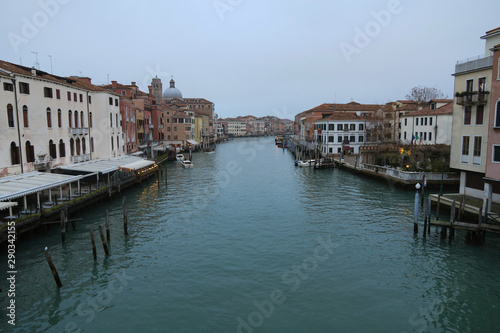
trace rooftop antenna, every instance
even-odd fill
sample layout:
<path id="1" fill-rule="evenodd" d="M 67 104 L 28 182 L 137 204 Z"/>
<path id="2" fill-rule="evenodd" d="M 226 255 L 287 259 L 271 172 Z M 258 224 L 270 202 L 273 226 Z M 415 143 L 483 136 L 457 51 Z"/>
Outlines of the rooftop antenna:
<path id="1" fill-rule="evenodd" d="M 36 57 L 36 62 L 35 60 L 34 67 L 37 69 L 39 69 L 38 57 L 38 53 L 33 51 L 30 52 L 33 53 L 34 53 Z"/>
<path id="2" fill-rule="evenodd" d="M 22 67 L 22 57 L 20 57 L 20 64 Z"/>
<path id="3" fill-rule="evenodd" d="M 109 84 L 109 74 L 107 74 L 107 84 Z"/>
<path id="4" fill-rule="evenodd" d="M 52 61 L 52 56 L 50 55 L 47 56 L 50 58 L 50 62 L 51 74 L 53 74 Z"/>

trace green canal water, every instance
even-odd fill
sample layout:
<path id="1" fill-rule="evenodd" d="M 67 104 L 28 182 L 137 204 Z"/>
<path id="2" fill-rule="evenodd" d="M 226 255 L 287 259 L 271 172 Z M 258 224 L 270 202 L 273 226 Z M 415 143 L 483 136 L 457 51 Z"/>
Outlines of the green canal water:
<path id="1" fill-rule="evenodd" d="M 7 255 L 1 254 L 1 308 L 0 331 L 9 332 L 382 332 L 498 332 L 500 325 L 500 239 L 489 235 L 484 246 L 464 245 L 464 235 L 459 232 L 453 242 L 441 241 L 436 230 L 425 240 L 413 234 L 413 193 L 396 189 L 389 184 L 373 181 L 339 170 L 314 170 L 294 167 L 291 153 L 275 148 L 273 138 L 235 139 L 218 146 L 216 154 L 194 153 L 194 168 L 186 171 L 176 162 L 167 163 L 159 184 L 155 179 L 123 192 L 128 204 L 129 236 L 123 236 L 120 196 L 71 217 L 82 218 L 75 231 L 69 231 L 62 246 L 58 228 L 53 228 L 46 233 L 17 243 L 15 294 L 15 326 L 8 325 L 7 308 L 8 304 Z M 106 258 L 99 241 L 97 261 L 93 262 L 88 227 L 104 225 L 105 209 L 109 209 L 111 227 L 110 256 Z M 43 250 L 47 245 L 61 277 L 63 288 L 57 288 L 45 259 Z"/>

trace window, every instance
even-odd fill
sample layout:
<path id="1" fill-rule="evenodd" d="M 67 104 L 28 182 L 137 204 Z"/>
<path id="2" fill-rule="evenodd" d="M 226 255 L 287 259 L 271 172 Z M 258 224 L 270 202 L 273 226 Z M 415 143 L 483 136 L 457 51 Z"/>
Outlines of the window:
<path id="1" fill-rule="evenodd" d="M 500 128 L 500 101 L 498 101 L 496 105 L 495 116 L 495 122 L 494 127 Z"/>
<path id="2" fill-rule="evenodd" d="M 19 83 L 19 89 L 20 93 L 24 94 L 28 94 L 30 93 L 29 89 L 29 85 L 28 83 L 20 82 Z"/>
<path id="3" fill-rule="evenodd" d="M 473 79 L 469 79 L 471 80 L 467 80 L 466 83 L 466 91 L 468 92 L 472 92 L 473 90 Z"/>
<path id="4" fill-rule="evenodd" d="M 351 138 L 348 140 L 352 143 L 356 142 L 355 141 L 355 136 L 353 135 L 349 137 Z"/>
<path id="5" fill-rule="evenodd" d="M 328 142 L 331 143 L 335 142 L 334 141 L 334 136 L 329 136 L 328 138 Z"/>
<path id="6" fill-rule="evenodd" d="M 481 163 L 481 153 L 482 137 L 478 136 L 476 136 L 474 137 L 473 148 L 473 164 L 478 165 L 482 164 Z"/>
<path id="7" fill-rule="evenodd" d="M 60 90 L 58 89 L 56 89 L 56 97 L 57 99 L 61 99 Z"/>
<path id="8" fill-rule="evenodd" d="M 74 156 L 75 149 L 74 145 L 74 141 L 72 137 L 70 140 L 70 152 L 71 156 Z"/>
<path id="9" fill-rule="evenodd" d="M 432 126 L 433 120 L 433 119 L 431 116 L 429 119 L 429 125 Z"/>
<path id="10" fill-rule="evenodd" d="M 91 152 L 94 152 L 94 141 L 93 136 L 90 140 L 91 148 Z"/>
<path id="11" fill-rule="evenodd" d="M 343 130 L 342 126 L 344 125 L 340 124 L 337 124 L 337 129 L 338 131 L 342 131 Z"/>
<path id="12" fill-rule="evenodd" d="M 28 108 L 25 104 L 23 107 L 23 124 L 25 128 L 29 127 L 29 121 Z"/>
<path id="13" fill-rule="evenodd" d="M 404 125 L 407 126 L 407 120 L 409 119 L 405 118 L 404 121 Z"/>
<path id="14" fill-rule="evenodd" d="M 465 106 L 464 111 L 464 125 L 470 125 L 471 123 L 471 106 Z"/>
<path id="15" fill-rule="evenodd" d="M 67 93 L 67 100 L 70 101 L 71 101 L 71 93 L 69 90 Z"/>
<path id="16" fill-rule="evenodd" d="M 75 128 L 78 128 L 79 127 L 78 122 L 78 111 L 75 110 L 74 115 L 74 122 Z"/>
<path id="17" fill-rule="evenodd" d="M 429 132 L 428 135 L 428 140 L 431 141 L 432 141 L 432 132 Z"/>
<path id="18" fill-rule="evenodd" d="M 62 126 L 62 113 L 61 109 L 58 109 L 58 113 L 57 117 L 58 121 L 58 127 L 61 128 Z"/>
<path id="19" fill-rule="evenodd" d="M 88 103 L 91 104 L 92 104 L 92 101 L 91 96 L 88 96 Z"/>
<path id="20" fill-rule="evenodd" d="M 44 97 L 49 98 L 53 98 L 53 92 L 52 88 L 46 87 L 44 87 Z"/>
<path id="21" fill-rule="evenodd" d="M 73 111 L 69 110 L 68 115 L 68 125 L 70 129 L 72 126 L 72 112 Z M 71 156 L 73 156 L 72 154 Z"/>
<path id="22" fill-rule="evenodd" d="M 85 138 L 82 138 L 82 153 L 85 154 L 86 154 L 86 142 Z"/>
<path id="23" fill-rule="evenodd" d="M 427 116 L 425 119 L 424 117 L 424 122 L 425 126 L 427 126 L 428 120 Z"/>
<path id="24" fill-rule="evenodd" d="M 359 143 L 363 143 L 364 141 L 364 137 L 365 136 L 362 135 L 358 136 L 358 141 Z"/>
<path id="25" fill-rule="evenodd" d="M 404 140 L 408 139 L 407 138 L 407 132 L 406 131 L 402 134 L 404 134 L 403 137 Z"/>
<path id="26" fill-rule="evenodd" d="M 66 156 L 65 153 L 65 145 L 62 139 L 60 139 L 59 142 L 59 155 L 60 157 L 64 157 Z"/>
<path id="27" fill-rule="evenodd" d="M 31 145 L 30 141 L 27 141 L 26 144 L 26 157 L 27 163 L 30 163 L 35 161 L 34 152 L 34 146 Z"/>
<path id="28" fill-rule="evenodd" d="M 329 130 L 332 131 L 334 130 L 334 124 L 329 124 Z"/>
<path id="29" fill-rule="evenodd" d="M 53 140 L 49 140 L 49 155 L 53 158 L 57 158 L 57 153 L 56 146 L 53 142 Z"/>
<path id="30" fill-rule="evenodd" d="M 73 101 L 77 102 L 77 93 L 75 93 L 77 92 L 73 93 Z"/>
<path id="31" fill-rule="evenodd" d="M 111 138 L 111 146 L 112 152 L 114 149 L 114 141 L 112 136 Z"/>
<path id="32" fill-rule="evenodd" d="M 115 106 L 118 106 L 118 99 L 115 99 Z"/>
<path id="33" fill-rule="evenodd" d="M 79 156 L 80 154 L 80 140 L 78 137 L 75 141 L 76 149 L 76 155 Z"/>
<path id="34" fill-rule="evenodd" d="M 475 124 L 478 125 L 483 125 L 484 111 L 484 105 L 478 105 L 476 111 L 476 115 Z"/>
<path id="35" fill-rule="evenodd" d="M 13 92 L 13 89 L 14 87 L 12 83 L 5 82 L 4 81 L 3 86 L 4 91 L 9 91 Z"/>
<path id="36" fill-rule="evenodd" d="M 494 145 L 492 146 L 493 152 L 493 162 L 495 162 L 500 163 L 500 145 Z"/>
<path id="37" fill-rule="evenodd" d="M 416 118 L 416 125 L 414 126 L 418 126 L 419 124 L 419 118 Z"/>
<path id="38" fill-rule="evenodd" d="M 14 127 L 14 121 L 13 108 L 12 104 L 8 104 L 7 107 L 7 113 L 8 127 Z"/>
<path id="39" fill-rule="evenodd" d="M 89 127 L 92 127 L 93 126 L 92 123 L 93 125 L 92 120 L 92 112 L 90 112 L 89 115 Z"/>
<path id="40" fill-rule="evenodd" d="M 113 105 L 113 98 L 111 97 L 109 97 L 109 105 Z"/>
<path id="41" fill-rule="evenodd" d="M 427 139 L 427 132 L 424 132 L 423 135 L 423 140 L 426 141 Z"/>
<path id="42" fill-rule="evenodd" d="M 110 113 L 110 127 L 113 127 L 113 120 L 112 113 Z"/>
<path id="43" fill-rule="evenodd" d="M 47 108 L 46 112 L 47 122 L 47 126 L 48 128 L 52 128 L 51 113 L 51 109 L 49 108 Z"/>
<path id="44" fill-rule="evenodd" d="M 355 124 L 350 124 L 350 130 L 353 130 L 354 132 L 355 128 Z"/>
<path id="45" fill-rule="evenodd" d="M 83 102 L 83 94 L 79 94 L 79 100 L 82 104 Z"/>
<path id="46" fill-rule="evenodd" d="M 20 164 L 20 150 L 18 146 L 17 147 L 15 142 L 11 142 L 10 146 L 11 158 L 11 164 L 13 165 Z"/>
<path id="47" fill-rule="evenodd" d="M 83 127 L 84 127 L 84 114 L 82 110 L 80 113 L 80 126 Z"/>
<path id="48" fill-rule="evenodd" d="M 463 136 L 462 143 L 462 163 L 468 163 L 469 161 L 469 151 L 470 137 L 468 136 Z"/>

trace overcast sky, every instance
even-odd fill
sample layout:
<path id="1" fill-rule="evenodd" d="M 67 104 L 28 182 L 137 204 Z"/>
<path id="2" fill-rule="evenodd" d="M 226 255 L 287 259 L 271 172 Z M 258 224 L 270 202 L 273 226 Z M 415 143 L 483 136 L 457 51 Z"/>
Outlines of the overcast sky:
<path id="1" fill-rule="evenodd" d="M 349 1 L 315 0 L 150 0 L 137 1 L 67 0 L 0 0 L 1 21 L 0 59 L 33 67 L 38 52 L 39 69 L 50 72 L 55 74 L 63 76 L 79 75 L 91 77 L 94 84 L 105 84 L 112 80 L 125 84 L 135 81 L 145 92 L 155 74 L 161 78 L 166 89 L 172 75 L 184 97 L 202 97 L 214 102 L 219 118 L 251 114 L 258 116 L 272 115 L 291 119 L 298 113 L 324 103 L 346 103 L 352 100 L 362 103 L 384 103 L 404 98 L 412 87 L 420 85 L 439 88 L 449 97 L 453 97 L 453 72 L 456 61 L 485 53 L 483 40 L 479 39 L 486 31 L 499 27 L 500 2 L 496 0 L 447 0 L 370 0 Z"/>

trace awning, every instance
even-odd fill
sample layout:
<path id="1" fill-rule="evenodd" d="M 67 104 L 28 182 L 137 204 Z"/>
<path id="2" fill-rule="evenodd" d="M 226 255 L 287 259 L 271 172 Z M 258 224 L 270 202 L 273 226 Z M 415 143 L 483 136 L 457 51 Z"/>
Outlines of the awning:
<path id="1" fill-rule="evenodd" d="M 0 178 L 0 201 L 4 201 L 17 198 L 48 189 L 71 183 L 83 178 L 81 175 L 73 176 L 62 174 L 38 172 L 30 172 L 24 174 Z"/>
<path id="2" fill-rule="evenodd" d="M 125 165 L 120 167 L 122 169 L 128 169 L 133 171 L 147 167 L 153 166 L 155 163 L 156 162 L 146 160 L 143 160 L 139 161 Z"/>
<path id="3" fill-rule="evenodd" d="M 12 207 L 16 206 L 19 204 L 16 202 L 0 202 L 0 210 L 3 210 L 8 209 Z"/>
<path id="4" fill-rule="evenodd" d="M 59 167 L 55 169 L 66 171 L 73 171 L 85 173 L 100 173 L 104 174 L 112 172 L 118 170 L 119 167 L 135 162 L 143 160 L 143 158 L 135 156 L 122 156 L 117 158 L 105 159 L 101 159 L 93 160 L 81 163 L 65 165 Z"/>
<path id="5" fill-rule="evenodd" d="M 194 140 L 185 140 L 192 145 L 196 145 L 200 144 L 200 143 Z"/>

